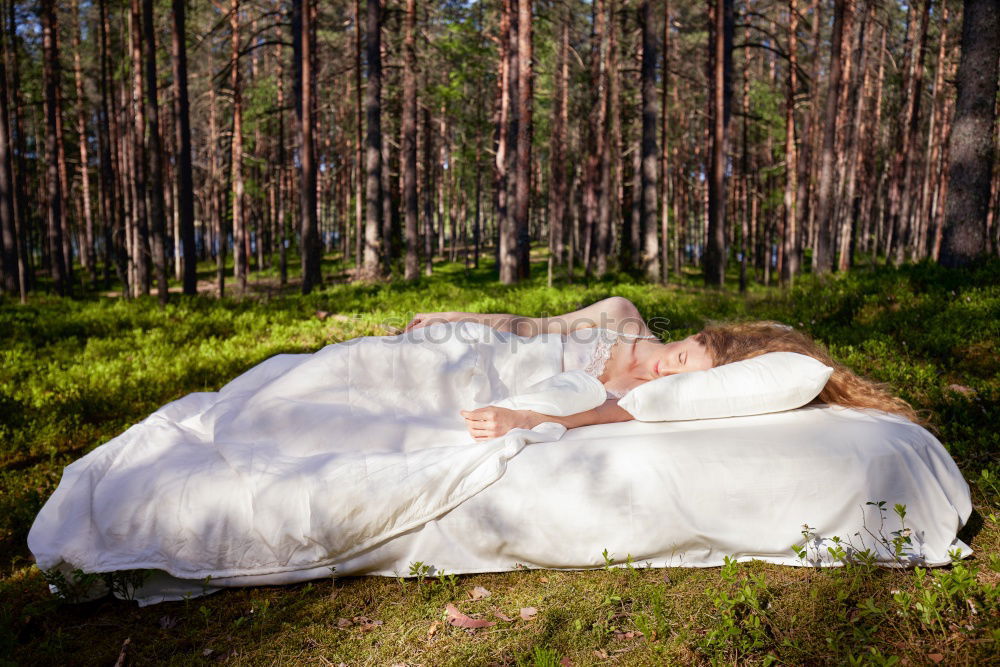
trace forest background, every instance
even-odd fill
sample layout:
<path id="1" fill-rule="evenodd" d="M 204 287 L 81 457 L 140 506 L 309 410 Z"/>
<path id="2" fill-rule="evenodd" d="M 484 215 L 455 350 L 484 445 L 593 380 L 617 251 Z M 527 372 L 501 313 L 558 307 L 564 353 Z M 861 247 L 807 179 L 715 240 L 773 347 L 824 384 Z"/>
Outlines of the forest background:
<path id="1" fill-rule="evenodd" d="M 531 247 L 546 250 L 548 282 L 621 270 L 665 283 L 688 267 L 701 267 L 706 285 L 723 285 L 726 266 L 738 266 L 740 283 L 790 284 L 802 270 L 819 274 L 867 263 L 932 259 L 953 267 L 997 252 L 998 169 L 996 103 L 999 19 L 991 0 L 929 0 L 908 4 L 877 0 L 704 2 L 599 0 L 591 2 L 341 2 L 237 0 L 200 3 L 108 0 L 3 4 L 0 158 L 3 287 L 22 296 L 46 279 L 64 295 L 81 282 L 137 297 L 155 288 L 165 302 L 171 278 L 195 294 L 198 261 L 216 261 L 215 293 L 224 295 L 227 275 L 243 293 L 250 271 L 275 267 L 280 286 L 287 282 L 290 256 L 299 258 L 303 294 L 324 281 L 323 254 L 337 254 L 351 270 L 338 279 L 416 278 L 441 257 L 478 267 L 482 252 L 493 253 L 500 282 L 510 284 L 529 277 Z"/>
<path id="2" fill-rule="evenodd" d="M 431 2 L 424 0 L 0 1 L 0 663 L 301 662 L 364 664 L 582 664 L 601 663 L 976 664 L 990 660 L 1000 639 L 1000 292 L 997 103 L 1000 14 L 996 0 L 786 0 L 647 0 Z M 244 589 L 145 610 L 111 599 L 72 605 L 50 594 L 25 545 L 26 531 L 66 465 L 173 399 L 193 391 L 211 391 L 274 353 L 313 351 L 330 342 L 388 333 L 419 310 L 562 313 L 614 294 L 631 298 L 645 315 L 669 318 L 671 335 L 688 336 L 709 320 L 770 318 L 793 325 L 826 344 L 837 359 L 889 386 L 919 409 L 970 481 L 975 510 L 961 536 L 976 554 L 945 569 L 888 571 L 845 559 L 844 567 L 819 571 L 747 563 L 706 570 L 647 570 L 620 554 L 605 554 L 607 569 L 591 572 L 519 572 L 458 578 L 416 562 L 408 579 L 349 578 L 291 587 Z M 481 618 L 514 618 L 475 632 L 446 624 L 448 602 Z"/>

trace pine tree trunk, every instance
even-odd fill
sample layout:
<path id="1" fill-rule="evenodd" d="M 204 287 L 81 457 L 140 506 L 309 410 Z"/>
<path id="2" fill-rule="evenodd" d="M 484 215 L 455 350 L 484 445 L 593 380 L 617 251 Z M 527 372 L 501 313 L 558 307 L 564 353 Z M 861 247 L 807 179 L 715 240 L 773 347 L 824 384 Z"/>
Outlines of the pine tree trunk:
<path id="1" fill-rule="evenodd" d="M 513 223 L 513 217 L 508 200 L 509 178 L 511 106 L 510 96 L 511 80 L 517 74 L 511 71 L 511 26 L 512 0 L 500 0 L 501 6 L 499 44 L 498 53 L 499 57 L 498 94 L 499 108 L 497 116 L 497 137 L 495 190 L 497 199 L 497 216 L 498 238 L 497 245 L 499 278 L 502 283 L 507 284 L 514 282 L 516 275 L 516 233 Z"/>
<path id="2" fill-rule="evenodd" d="M 657 61 L 655 27 L 650 0 L 641 0 L 639 21 L 642 32 L 641 88 L 642 118 L 640 193 L 635 194 L 640 200 L 639 220 L 643 241 L 642 261 L 644 273 L 649 281 L 654 282 L 661 280 L 660 253 L 657 218 L 657 126 L 656 65 Z"/>
<path id="3" fill-rule="evenodd" d="M 950 267 L 965 266 L 987 252 L 986 221 L 990 199 L 995 145 L 996 100 L 1000 41 L 996 37 L 1000 32 L 1000 5 L 994 0 L 965 0 L 964 7 L 960 62 L 957 77 L 958 94 L 949 145 L 948 191 L 940 256 L 940 264 Z"/>
<path id="4" fill-rule="evenodd" d="M 379 0 L 366 0 L 367 6 L 366 28 L 367 36 L 366 54 L 368 77 L 366 92 L 366 117 L 367 123 L 366 146 L 366 220 L 363 276 L 372 281 L 383 276 L 382 253 L 383 249 L 382 236 L 383 210 L 382 175 L 381 93 L 382 75 L 381 50 L 381 9 Z"/>
<path id="5" fill-rule="evenodd" d="M 164 196 L 163 157 L 159 126 L 159 105 L 158 100 L 155 33 L 153 27 L 153 0 L 143 0 L 142 13 L 145 54 L 146 83 L 148 99 L 148 149 L 150 184 L 150 221 L 153 263 L 156 271 L 159 303 L 166 304 L 169 298 L 166 244 L 166 224 Z"/>
<path id="6" fill-rule="evenodd" d="M 59 113 L 56 97 L 59 75 L 58 49 L 57 42 L 58 29 L 54 0 L 42 0 L 41 7 L 43 26 L 44 74 L 46 129 L 47 180 L 48 188 L 48 245 L 52 266 L 52 277 L 58 294 L 66 294 L 68 287 L 67 269 L 63 252 L 63 194 L 58 172 L 58 142 L 62 140 L 57 133 L 57 117 Z"/>
<path id="7" fill-rule="evenodd" d="M 559 43 L 555 75 L 555 89 L 553 97 L 553 110 L 550 158 L 549 215 L 549 247 L 548 286 L 552 285 L 556 265 L 563 265 L 564 243 L 564 224 L 567 207 L 566 168 L 566 131 L 568 123 L 568 73 L 569 25 L 572 15 L 567 8 L 560 14 Z"/>
<path id="8" fill-rule="evenodd" d="M 853 5 L 852 0 L 835 0 L 830 73 L 824 113 L 824 126 L 816 209 L 817 225 L 813 263 L 814 273 L 821 274 L 830 272 L 833 264 L 834 203 L 833 198 L 837 110 L 842 74 L 843 36 L 846 14 L 852 10 Z"/>
<path id="9" fill-rule="evenodd" d="M 172 48 L 172 63 L 174 83 L 174 112 L 178 189 L 177 207 L 179 214 L 180 239 L 183 262 L 183 293 L 187 295 L 197 295 L 197 264 L 195 246 L 193 180 L 189 102 L 188 95 L 185 16 L 186 0 L 172 0 L 173 13 Z"/>
<path id="10" fill-rule="evenodd" d="M 86 117 L 81 58 L 81 32 L 83 28 L 79 10 L 79 1 L 74 0 L 73 8 L 77 23 L 76 28 L 73 33 L 74 81 L 75 79 L 77 133 L 79 150 L 82 210 L 84 223 L 83 246 L 80 250 L 81 259 L 90 276 L 91 283 L 96 284 L 97 280 L 96 257 L 94 239 L 94 222 L 91 204 L 88 146 L 86 127 Z"/>
<path id="11" fill-rule="evenodd" d="M 728 135 L 731 101 L 731 57 L 733 45 L 733 0 L 712 0 L 714 11 L 714 30 L 711 42 L 712 64 L 712 96 L 711 100 L 712 140 L 711 170 L 708 185 L 708 241 L 704 258 L 704 279 L 706 285 L 720 287 L 724 285 L 727 252 L 725 247 L 726 215 L 726 162 L 728 151 Z"/>
<path id="12" fill-rule="evenodd" d="M 798 190 L 797 178 L 798 174 L 795 123 L 795 97 L 797 90 L 798 44 L 798 9 L 796 0 L 789 0 L 788 67 L 785 108 L 786 135 L 785 140 L 786 180 L 784 196 L 785 233 L 783 238 L 784 248 L 784 260 L 781 281 L 786 286 L 791 286 L 799 269 L 800 246 L 798 224 L 798 215 L 796 198 Z"/>
<path id="13" fill-rule="evenodd" d="M 669 278 L 670 256 L 669 229 L 673 201 L 670 176 L 677 167 L 670 162 L 670 148 L 668 91 L 671 87 L 670 68 L 671 21 L 672 17 L 670 0 L 664 0 L 664 20 L 662 66 L 661 123 L 661 138 L 662 144 L 660 176 L 661 224 L 661 283 L 666 284 Z M 676 245 L 676 215 L 675 217 L 675 241 Z"/>
<path id="14" fill-rule="evenodd" d="M 415 0 L 406 0 L 404 51 L 402 130 L 403 193 L 406 241 L 405 270 L 405 279 L 413 280 L 419 277 L 418 232 L 417 154 L 417 129 L 416 125 L 417 105 L 416 76 L 416 56 L 415 47 L 416 15 Z"/>
<path id="15" fill-rule="evenodd" d="M 516 238 L 516 258 L 515 279 L 519 281 L 530 278 L 530 236 L 529 227 L 531 180 L 532 103 L 533 99 L 532 36 L 532 0 L 518 0 L 518 74 L 518 117 L 514 215 Z"/>
<path id="16" fill-rule="evenodd" d="M 129 147 L 132 167 L 131 182 L 131 218 L 132 226 L 131 255 L 135 273 L 133 296 L 149 295 L 151 286 L 150 254 L 147 197 L 147 166 L 144 143 L 146 116 L 143 92 L 143 63 L 141 49 L 141 15 L 139 7 L 139 0 L 131 0 L 130 22 L 132 79 L 132 116 L 131 139 Z"/>

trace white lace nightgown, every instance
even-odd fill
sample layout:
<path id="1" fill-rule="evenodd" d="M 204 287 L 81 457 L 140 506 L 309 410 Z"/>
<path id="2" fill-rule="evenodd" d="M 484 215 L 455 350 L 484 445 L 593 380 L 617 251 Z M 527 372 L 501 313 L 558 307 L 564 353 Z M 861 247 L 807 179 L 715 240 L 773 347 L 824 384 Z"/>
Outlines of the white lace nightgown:
<path id="1" fill-rule="evenodd" d="M 647 339 L 660 340 L 656 335 L 642 335 L 622 333 L 602 328 L 596 327 L 576 330 L 564 336 L 563 361 L 563 371 L 582 369 L 591 376 L 599 379 L 611 355 L 614 345 L 623 340 Z M 609 398 L 621 398 L 624 394 L 606 388 Z"/>

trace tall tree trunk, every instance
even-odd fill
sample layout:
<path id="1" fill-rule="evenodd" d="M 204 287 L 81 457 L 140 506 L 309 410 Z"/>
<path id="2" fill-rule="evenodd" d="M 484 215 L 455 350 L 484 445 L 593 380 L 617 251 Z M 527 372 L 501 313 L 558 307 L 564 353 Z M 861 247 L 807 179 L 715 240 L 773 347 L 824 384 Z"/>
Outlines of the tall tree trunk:
<path id="1" fill-rule="evenodd" d="M 641 0 L 639 23 L 642 29 L 641 93 L 642 105 L 641 173 L 640 177 L 641 193 L 636 194 L 640 200 L 640 225 L 643 236 L 643 269 L 648 280 L 655 283 L 661 279 L 660 254 L 657 219 L 657 123 L 656 68 L 657 59 L 655 29 L 650 0 Z"/>
<path id="2" fill-rule="evenodd" d="M 233 120 L 231 142 L 230 176 L 232 188 L 232 198 L 231 202 L 234 260 L 234 274 L 241 294 L 247 290 L 248 267 L 249 259 L 246 249 L 247 222 L 244 210 L 244 198 L 245 190 L 243 164 L 243 115 L 242 82 L 240 67 L 240 0 L 231 0 L 229 14 L 230 40 L 230 85 L 233 102 L 232 109 Z"/>
<path id="3" fill-rule="evenodd" d="M 720 287 L 724 285 L 727 252 L 725 246 L 726 200 L 726 162 L 728 150 L 728 133 L 730 113 L 732 68 L 731 57 L 733 46 L 733 0 L 712 0 L 714 9 L 714 28 L 712 44 L 712 99 L 711 103 L 712 133 L 712 145 L 711 168 L 708 186 L 708 242 L 704 259 L 704 279 L 706 285 Z"/>
<path id="4" fill-rule="evenodd" d="M 987 251 L 986 222 L 990 199 L 991 175 L 995 150 L 995 105 L 1000 54 L 1000 5 L 994 0 L 964 0 L 964 7 L 960 63 L 957 76 L 958 93 L 949 146 L 948 192 L 946 201 L 945 220 L 939 261 L 943 266 L 958 267 L 967 265 Z"/>
<path id="5" fill-rule="evenodd" d="M 296 101 L 300 172 L 300 246 L 302 279 L 301 292 L 308 295 L 319 280 L 319 231 L 317 191 L 317 167 L 315 158 L 313 82 L 314 77 L 313 64 L 313 19 L 312 0 L 296 0 L 293 4 L 293 33 L 297 45 L 295 61 Z"/>
<path id="6" fill-rule="evenodd" d="M 21 288 L 21 272 L 19 268 L 17 248 L 18 241 L 14 219 L 13 153 L 9 139 L 7 83 L 5 62 L 6 44 L 4 39 L 4 52 L 0 57 L 0 248 L 2 252 L 0 259 L 0 278 L 2 278 L 2 289 L 9 294 L 24 294 Z"/>
<path id="7" fill-rule="evenodd" d="M 403 85 L 402 116 L 402 172 L 406 244 L 405 267 L 404 275 L 406 280 L 413 280 L 419 276 L 418 233 L 417 158 L 417 130 L 416 121 L 417 109 L 415 37 L 416 27 L 416 15 L 415 0 L 406 0 Z"/>
<path id="8" fill-rule="evenodd" d="M 835 0 L 830 74 L 826 99 L 823 137 L 816 210 L 818 224 L 813 263 L 814 273 L 821 274 L 830 272 L 833 264 L 833 245 L 834 219 L 833 193 L 837 108 L 842 75 L 843 30 L 847 12 L 853 11 L 853 0 Z"/>
<path id="9" fill-rule="evenodd" d="M 195 246 L 193 180 L 189 103 L 188 94 L 185 15 L 187 0 L 172 0 L 173 14 L 172 47 L 172 63 L 174 83 L 174 112 L 178 189 L 178 198 L 176 204 L 179 214 L 181 245 L 183 261 L 183 293 L 187 295 L 197 295 L 197 264 Z"/>
<path id="10" fill-rule="evenodd" d="M 48 244 L 52 266 L 52 277 L 58 294 L 66 294 L 68 287 L 67 269 L 63 252 L 63 195 L 58 170 L 58 143 L 61 139 L 57 132 L 57 117 L 60 112 L 57 106 L 56 90 L 59 84 L 59 75 L 58 46 L 57 42 L 58 30 L 54 0 L 42 0 L 41 7 L 43 27 L 44 73 L 46 129 L 47 179 L 48 187 Z"/>
<path id="11" fill-rule="evenodd" d="M 564 244 L 564 224 L 567 207 L 566 168 L 566 133 L 568 122 L 568 79 L 569 25 L 572 15 L 568 8 L 560 13 L 559 43 L 555 77 L 555 91 L 553 97 L 553 110 L 550 158 L 549 211 L 549 250 L 548 285 L 551 286 L 554 276 L 555 266 L 563 264 Z"/>
<path id="12" fill-rule="evenodd" d="M 786 180 L 784 198 L 785 232 L 784 239 L 784 260 L 781 280 L 787 286 L 791 285 L 799 269 L 799 254 L 800 250 L 796 196 L 798 190 L 795 121 L 795 97 L 797 89 L 798 45 L 797 35 L 798 25 L 798 9 L 796 0 L 789 0 L 788 68 L 785 108 L 786 134 L 785 141 L 786 167 Z"/>
<path id="13" fill-rule="evenodd" d="M 381 15 L 380 0 L 367 0 L 367 16 L 366 31 L 367 35 L 366 54 L 368 77 L 366 93 L 366 116 L 367 123 L 366 146 L 366 219 L 364 259 L 364 277 L 371 280 L 381 278 L 384 272 L 382 262 L 382 226 L 383 220 L 381 102 L 382 67 L 381 58 Z"/>
<path id="14" fill-rule="evenodd" d="M 134 295 L 149 295 L 151 286 L 149 224 L 147 201 L 147 165 L 144 139 L 146 128 L 146 113 L 143 89 L 143 69 L 141 25 L 141 16 L 139 0 L 131 0 L 130 23 L 131 21 L 132 106 L 133 116 L 131 150 L 132 166 L 132 227 L 133 231 L 132 248 L 133 263 L 135 268 L 135 285 L 138 291 Z"/>
<path id="15" fill-rule="evenodd" d="M 514 282 L 516 274 L 516 235 L 513 223 L 513 218 L 508 199 L 509 183 L 511 95 L 510 97 L 511 80 L 517 73 L 511 71 L 511 28 L 512 0 L 501 0 L 499 46 L 499 72 L 498 81 L 499 87 L 498 98 L 496 168 L 495 186 L 497 201 L 497 214 L 498 240 L 497 244 L 499 277 L 501 282 L 507 284 Z"/>
<path id="16" fill-rule="evenodd" d="M 73 8 L 77 24 L 72 37 L 73 49 L 75 89 L 77 101 L 76 106 L 77 133 L 79 150 L 82 209 L 84 226 L 83 246 L 80 250 L 81 260 L 90 277 L 91 283 L 96 285 L 97 279 L 96 258 L 94 238 L 94 223 L 91 204 L 89 163 L 89 155 L 86 126 L 86 101 L 84 93 L 81 57 L 81 33 L 83 29 L 78 0 L 75 0 Z"/>
<path id="17" fill-rule="evenodd" d="M 227 247 L 227 233 L 221 208 L 220 195 L 220 182 L 221 176 L 218 156 L 219 152 L 219 134 L 216 102 L 217 98 L 214 83 L 209 86 L 209 203 L 210 215 L 215 236 L 216 254 L 216 276 L 218 288 L 218 295 L 221 300 L 225 295 L 225 259 Z"/>
<path id="18" fill-rule="evenodd" d="M 360 12 L 360 0 L 354 0 L 354 20 L 355 24 L 354 43 L 355 123 L 355 254 L 356 270 L 361 270 L 364 236 L 363 225 L 365 185 L 362 175 L 364 170 L 363 157 L 363 123 L 364 117 L 362 75 L 362 34 L 361 30 L 362 20 Z"/>
<path id="19" fill-rule="evenodd" d="M 896 199 L 899 203 L 899 211 L 894 220 L 896 244 L 894 248 L 894 263 L 901 263 L 912 241 L 913 222 L 911 218 L 912 204 L 916 196 L 913 180 L 916 169 L 916 154 L 920 124 L 920 112 L 923 84 L 923 68 L 926 55 L 928 30 L 930 11 L 933 0 L 925 0 L 921 15 L 917 41 L 913 49 L 910 79 L 911 89 L 908 93 L 906 105 L 903 146 L 901 151 L 903 163 L 901 176 L 896 184 L 899 194 Z"/>
<path id="20" fill-rule="evenodd" d="M 531 179 L 532 104 L 533 100 L 532 35 L 532 0 L 518 0 L 518 73 L 518 114 L 515 204 L 514 216 L 516 232 L 516 280 L 526 280 L 530 274 L 530 237 L 529 226 Z"/>
<path id="21" fill-rule="evenodd" d="M 146 83 L 149 106 L 148 148 L 150 183 L 150 217 L 153 263 L 156 270 L 158 297 L 161 304 L 167 303 L 169 297 L 166 243 L 166 224 L 164 196 L 163 157 L 159 126 L 159 111 L 157 81 L 155 33 L 153 26 L 153 0 L 143 0 L 142 13 L 145 53 Z"/>
<path id="22" fill-rule="evenodd" d="M 664 0 L 664 18 L 662 65 L 661 122 L 661 138 L 662 142 L 660 176 L 661 222 L 661 282 L 666 284 L 669 278 L 670 256 L 669 227 L 673 205 L 673 197 L 671 196 L 670 179 L 672 172 L 670 160 L 670 131 L 668 97 L 668 92 L 671 87 L 670 70 L 670 54 L 672 14 L 670 0 Z"/>

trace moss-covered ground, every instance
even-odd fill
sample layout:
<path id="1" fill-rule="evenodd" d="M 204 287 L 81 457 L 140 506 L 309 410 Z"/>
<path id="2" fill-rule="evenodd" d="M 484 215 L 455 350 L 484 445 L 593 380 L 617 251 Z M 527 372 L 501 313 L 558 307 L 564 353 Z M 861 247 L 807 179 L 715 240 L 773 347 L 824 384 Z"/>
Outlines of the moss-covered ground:
<path id="1" fill-rule="evenodd" d="M 434 275 L 412 283 L 350 284 L 331 261 L 326 286 L 306 297 L 276 287 L 273 271 L 254 275 L 249 295 L 225 299 L 177 297 L 163 308 L 152 298 L 125 301 L 82 289 L 75 299 L 34 296 L 27 305 L 0 303 L 0 660 L 16 664 L 117 664 L 181 663 L 364 665 L 755 664 L 985 664 L 1000 654 L 1000 266 L 996 261 L 964 272 L 928 265 L 859 270 L 819 280 L 805 275 L 792 289 L 753 287 L 745 294 L 699 288 L 696 276 L 682 276 L 666 287 L 646 285 L 626 276 L 545 286 L 544 276 L 513 288 L 498 285 L 489 266 L 474 271 L 457 264 L 436 265 Z M 169 401 L 193 391 L 214 390 L 243 371 L 278 352 L 307 352 L 354 336 L 386 334 L 420 311 L 455 310 L 543 315 L 569 311 L 612 294 L 630 298 L 671 337 L 689 335 L 711 320 L 774 319 L 801 328 L 829 346 L 835 357 L 862 373 L 888 383 L 922 412 L 972 485 L 975 512 L 961 535 L 976 556 L 947 568 L 894 570 L 856 564 L 834 569 L 789 568 L 755 562 L 708 569 L 613 568 L 584 572 L 528 571 L 455 577 L 440 573 L 410 578 L 332 578 L 294 586 L 235 589 L 191 600 L 139 609 L 132 603 L 111 598 L 74 605 L 51 596 L 24 540 L 34 516 L 55 487 L 64 466 Z M 470 616 L 497 621 L 490 627 L 468 630 L 445 623 L 448 603 Z M 492 595 L 473 600 L 469 591 L 483 587 Z"/>

